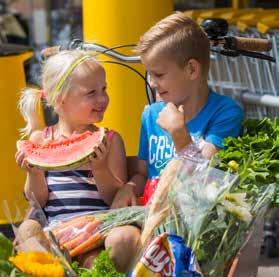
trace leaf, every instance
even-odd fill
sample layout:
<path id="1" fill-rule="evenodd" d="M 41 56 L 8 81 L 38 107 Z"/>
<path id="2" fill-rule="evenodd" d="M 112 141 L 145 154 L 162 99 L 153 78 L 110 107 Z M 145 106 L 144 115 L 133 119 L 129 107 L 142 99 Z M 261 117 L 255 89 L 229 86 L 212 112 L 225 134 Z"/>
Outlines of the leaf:
<path id="1" fill-rule="evenodd" d="M 202 249 L 197 249 L 195 252 L 197 260 L 199 261 L 203 261 L 205 259 L 206 255 L 204 250 Z"/>
<path id="2" fill-rule="evenodd" d="M 0 277 L 8 277 L 11 275 L 9 274 L 4 271 L 3 272 L 0 268 Z"/>
<path id="3" fill-rule="evenodd" d="M 25 274 L 21 272 L 16 268 L 14 268 L 10 274 L 9 276 L 12 277 L 32 277 L 29 275 Z"/>
<path id="4" fill-rule="evenodd" d="M 14 266 L 9 262 L 5 260 L 0 260 L 0 276 L 2 277 L 2 272 L 4 272 L 8 274 L 12 273 L 11 272 L 14 268 Z"/>
<path id="5" fill-rule="evenodd" d="M 1 233 L 0 234 L 0 260 L 8 260 L 9 257 L 12 256 L 13 252 L 13 246 L 12 242 L 8 239 Z"/>
<path id="6" fill-rule="evenodd" d="M 223 151 L 225 152 L 220 152 L 219 157 L 222 158 L 227 161 L 234 160 L 239 161 L 243 158 L 244 154 L 239 151 L 235 151 L 231 152 L 225 151 L 227 152 Z"/>
<path id="7" fill-rule="evenodd" d="M 109 253 L 110 249 L 101 251 L 94 261 L 91 269 L 83 268 L 79 267 L 79 266 L 78 262 L 73 262 L 71 265 L 73 270 L 77 273 L 78 277 L 125 277 L 125 275 L 126 274 L 117 272 L 114 265 L 109 256 Z"/>
<path id="8" fill-rule="evenodd" d="M 275 172 L 279 172 L 279 160 L 270 160 L 269 163 L 268 169 L 271 170 Z"/>
<path id="9" fill-rule="evenodd" d="M 110 259 L 109 255 L 109 251 L 111 250 L 103 250 L 97 257 L 94 261 L 93 264 L 92 268 L 91 277 L 97 277 L 101 276 L 106 277 L 125 277 L 125 274 L 117 272 L 114 265 Z"/>

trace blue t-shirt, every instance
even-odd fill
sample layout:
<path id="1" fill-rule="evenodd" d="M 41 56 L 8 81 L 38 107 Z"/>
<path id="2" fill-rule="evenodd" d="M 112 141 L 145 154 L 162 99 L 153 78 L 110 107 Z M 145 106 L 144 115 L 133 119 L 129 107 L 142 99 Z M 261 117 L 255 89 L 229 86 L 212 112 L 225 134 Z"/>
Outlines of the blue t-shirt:
<path id="1" fill-rule="evenodd" d="M 236 137 L 240 134 L 242 121 L 244 115 L 242 110 L 236 102 L 230 98 L 210 91 L 207 102 L 196 116 L 186 124 L 186 126 L 193 140 L 197 140 L 202 139 L 214 145 L 219 148 L 223 148 L 223 139 L 229 136 Z M 142 115 L 140 141 L 138 159 L 147 161 L 148 169 L 148 179 L 158 177 L 161 171 L 175 154 L 175 148 L 171 136 L 159 126 L 156 122 L 159 113 L 165 106 L 165 102 L 158 102 L 146 107 Z"/>

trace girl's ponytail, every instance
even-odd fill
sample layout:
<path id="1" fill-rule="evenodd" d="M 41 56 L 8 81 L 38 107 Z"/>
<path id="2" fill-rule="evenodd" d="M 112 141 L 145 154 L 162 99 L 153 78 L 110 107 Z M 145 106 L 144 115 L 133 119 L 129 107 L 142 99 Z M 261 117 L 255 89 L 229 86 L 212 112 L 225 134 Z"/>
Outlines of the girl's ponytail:
<path id="1" fill-rule="evenodd" d="M 21 113 L 23 117 L 26 122 L 26 126 L 24 128 L 20 129 L 20 133 L 22 137 L 29 136 L 33 131 L 38 130 L 43 128 L 43 122 L 42 117 L 41 106 L 42 91 L 34 88 L 26 88 L 24 89 L 23 89 L 20 97 L 18 106 Z"/>

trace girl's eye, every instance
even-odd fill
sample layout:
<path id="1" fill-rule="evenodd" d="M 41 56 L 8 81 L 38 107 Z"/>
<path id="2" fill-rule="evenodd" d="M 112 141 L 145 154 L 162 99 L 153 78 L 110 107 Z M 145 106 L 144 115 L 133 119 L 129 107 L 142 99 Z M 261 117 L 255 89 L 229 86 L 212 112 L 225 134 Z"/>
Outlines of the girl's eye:
<path id="1" fill-rule="evenodd" d="M 94 90 L 93 90 L 89 92 L 88 93 L 89 96 L 94 95 L 96 91 Z"/>

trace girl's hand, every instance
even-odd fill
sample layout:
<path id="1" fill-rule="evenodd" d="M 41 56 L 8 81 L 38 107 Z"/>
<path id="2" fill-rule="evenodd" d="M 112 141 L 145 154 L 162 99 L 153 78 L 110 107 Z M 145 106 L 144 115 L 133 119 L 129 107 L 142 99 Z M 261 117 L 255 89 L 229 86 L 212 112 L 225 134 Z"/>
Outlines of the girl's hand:
<path id="1" fill-rule="evenodd" d="M 34 174 L 38 174 L 42 172 L 42 170 L 35 167 L 29 165 L 28 161 L 26 160 L 24 152 L 20 151 L 18 151 L 15 155 L 16 162 L 20 168 L 24 170 L 29 173 Z"/>
<path id="2" fill-rule="evenodd" d="M 101 143 L 97 148 L 97 146 L 93 148 L 95 155 L 92 155 L 90 159 L 90 163 L 94 171 L 95 170 L 107 165 L 107 159 L 109 151 L 110 145 L 110 141 L 105 138 L 105 141 Z"/>

